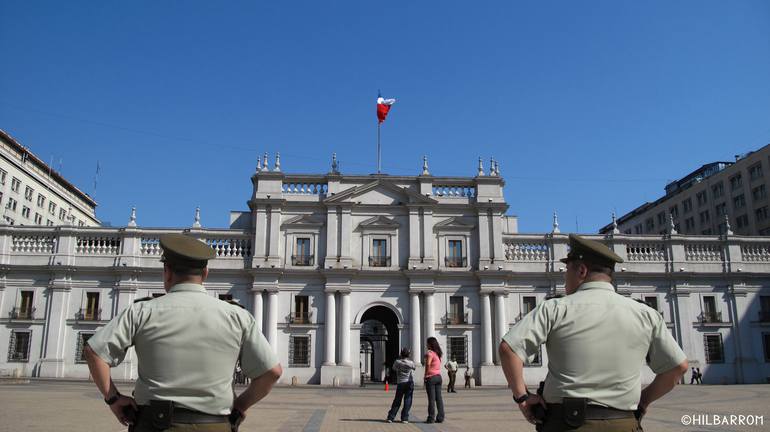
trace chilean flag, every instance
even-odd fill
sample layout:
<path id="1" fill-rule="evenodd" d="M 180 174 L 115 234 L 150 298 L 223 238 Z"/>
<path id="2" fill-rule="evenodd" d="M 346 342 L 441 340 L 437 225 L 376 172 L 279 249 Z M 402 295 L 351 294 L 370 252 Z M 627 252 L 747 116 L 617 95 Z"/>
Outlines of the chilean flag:
<path id="1" fill-rule="evenodd" d="M 377 111 L 378 123 L 383 123 L 387 116 L 391 107 L 396 101 L 395 99 L 384 99 L 378 92 L 377 105 Z"/>

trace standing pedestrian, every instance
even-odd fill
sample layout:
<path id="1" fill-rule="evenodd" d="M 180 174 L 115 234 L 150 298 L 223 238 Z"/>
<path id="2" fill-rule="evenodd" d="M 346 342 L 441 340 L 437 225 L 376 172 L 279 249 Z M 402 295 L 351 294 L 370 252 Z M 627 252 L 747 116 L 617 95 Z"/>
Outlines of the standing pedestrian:
<path id="1" fill-rule="evenodd" d="M 180 431 L 230 432 L 236 429 L 245 417 L 247 409 L 266 396 L 282 373 L 278 359 L 249 312 L 208 295 L 203 284 L 209 273 L 207 262 L 215 257 L 214 250 L 195 238 L 180 234 L 169 234 L 161 236 L 164 296 L 132 304 L 90 338 L 84 351 L 93 380 L 116 418 L 124 425 L 131 424 L 130 430 L 135 432 Z M 121 363 L 133 345 L 138 361 L 138 377 L 132 397 L 121 394 L 110 377 L 110 368 Z M 232 378 L 234 367 L 239 360 L 243 373 L 254 381 L 236 398 Z"/>
<path id="2" fill-rule="evenodd" d="M 413 361 L 409 359 L 411 355 L 411 351 L 407 348 L 403 348 L 400 353 L 400 358 L 394 362 L 392 369 L 396 377 L 397 383 L 396 393 L 387 417 L 387 422 L 392 423 L 398 411 L 403 398 L 403 408 L 401 411 L 401 423 L 409 423 L 409 415 L 413 398 L 414 384 L 413 373 L 415 369 L 415 365 Z"/>
<path id="3" fill-rule="evenodd" d="M 442 351 L 440 345 L 435 337 L 429 337 L 426 342 L 427 348 L 425 356 L 425 366 L 424 383 L 428 398 L 428 417 L 426 423 L 441 423 L 445 420 L 442 392 L 441 363 Z"/>
<path id="4" fill-rule="evenodd" d="M 661 315 L 655 310 L 616 293 L 612 284 L 614 265 L 624 261 L 602 243 L 571 234 L 569 238 L 570 252 L 562 261 L 566 264 L 565 279 L 566 296 L 544 301 L 524 317 L 504 336 L 499 348 L 502 367 L 515 401 L 525 418 L 532 424 L 542 423 L 542 431 L 641 431 L 641 420 L 650 404 L 667 393 L 678 383 L 688 366 L 686 356 L 673 338 Z M 523 362 L 544 344 L 550 361 L 542 395 L 528 393 L 523 377 Z M 657 374 L 652 384 L 641 390 L 641 369 L 649 352 L 649 367 Z M 536 407 L 546 408 L 544 416 L 539 415 Z"/>
<path id="5" fill-rule="evenodd" d="M 448 372 L 448 377 L 449 381 L 447 389 L 447 393 L 456 393 L 455 386 L 456 374 L 458 369 L 458 365 L 456 361 L 454 354 L 451 359 L 447 362 L 445 366 Z"/>
<path id="6" fill-rule="evenodd" d="M 702 374 L 699 367 L 697 369 L 696 367 L 697 377 L 697 382 L 698 384 L 702 384 Z"/>
<path id="7" fill-rule="evenodd" d="M 471 388 L 471 382 L 472 372 L 469 366 L 470 365 L 466 365 L 466 369 L 464 375 L 465 379 L 465 383 L 464 388 Z"/>

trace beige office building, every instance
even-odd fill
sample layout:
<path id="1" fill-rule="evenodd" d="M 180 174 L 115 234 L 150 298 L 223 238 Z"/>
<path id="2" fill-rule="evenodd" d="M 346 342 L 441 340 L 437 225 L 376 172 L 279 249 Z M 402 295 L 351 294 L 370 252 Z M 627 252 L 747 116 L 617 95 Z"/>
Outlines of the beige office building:
<path id="1" fill-rule="evenodd" d="M 619 218 L 613 222 L 600 229 L 600 233 L 606 234 L 614 231 L 626 234 L 667 234 L 672 229 L 679 234 L 692 235 L 714 235 L 726 233 L 729 228 L 736 235 L 770 235 L 770 201 L 768 195 L 770 172 L 770 143 L 760 149 L 743 155 L 735 155 L 735 162 L 714 162 L 704 165 L 681 179 L 667 184 L 665 195 L 656 201 L 646 203 Z"/>
<path id="2" fill-rule="evenodd" d="M 82 227 L 101 225 L 95 215 L 96 202 L 88 195 L 77 188 L 7 133 L 0 129 L 0 209 L 1 213 L 0 224 L 11 225 L 36 225 L 49 226 L 70 225 Z"/>

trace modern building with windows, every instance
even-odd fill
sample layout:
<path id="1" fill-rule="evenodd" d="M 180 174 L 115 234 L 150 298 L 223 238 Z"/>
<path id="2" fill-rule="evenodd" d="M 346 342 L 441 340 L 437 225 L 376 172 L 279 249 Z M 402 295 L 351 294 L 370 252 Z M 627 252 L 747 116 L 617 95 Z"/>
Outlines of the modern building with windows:
<path id="1" fill-rule="evenodd" d="M 614 229 L 613 222 L 623 234 L 664 234 L 668 232 L 670 223 L 678 233 L 693 235 L 711 235 L 724 234 L 729 226 L 737 235 L 770 236 L 770 200 L 767 193 L 770 188 L 770 143 L 759 150 L 735 156 L 735 162 L 714 162 L 704 165 L 681 179 L 670 183 L 665 188 L 665 195 L 657 200 L 640 206 L 600 229 L 600 233 L 608 233 Z"/>
<path id="2" fill-rule="evenodd" d="M 549 296 L 564 293 L 564 265 L 558 261 L 568 253 L 568 236 L 559 232 L 555 217 L 552 233 L 519 234 L 516 216 L 510 216 L 503 192 L 505 183 L 495 162 L 489 170 L 472 162 L 473 177 L 434 177 L 424 160 L 420 176 L 342 175 L 334 158 L 330 172 L 322 174 L 285 174 L 277 157 L 271 168 L 265 155 L 251 178 L 253 188 L 247 210 L 231 212 L 229 229 L 206 229 L 196 221 L 184 230 L 217 250 L 206 287 L 211 296 L 239 302 L 252 313 L 284 367 L 282 382 L 352 385 L 381 380 L 402 346 L 409 346 L 418 365 L 422 362 L 426 337 L 436 336 L 448 356 L 471 368 L 478 385 L 504 384 L 496 347 L 509 328 Z M 89 377 L 82 355 L 83 345 L 96 330 L 138 298 L 162 295 L 159 235 L 184 229 L 141 228 L 133 211 L 125 228 L 1 226 L 0 235 L 0 373 L 48 377 Z M 602 240 L 625 260 L 616 273 L 618 293 L 643 301 L 660 312 L 693 365 L 700 366 L 706 383 L 767 382 L 770 372 L 770 239 L 731 234 L 705 236 L 620 234 L 617 230 L 593 238 Z M 543 349 L 526 361 L 525 379 L 533 385 L 547 374 L 547 352 Z M 112 376 L 129 380 L 136 376 L 136 359 L 131 351 Z M 652 379 L 651 371 L 643 366 L 645 381 Z"/>
<path id="3" fill-rule="evenodd" d="M 101 225 L 95 214 L 96 201 L 76 187 L 25 147 L 4 131 L 0 129 L 0 210 L 2 214 L 0 224 L 49 226 L 72 225 L 81 227 Z"/>

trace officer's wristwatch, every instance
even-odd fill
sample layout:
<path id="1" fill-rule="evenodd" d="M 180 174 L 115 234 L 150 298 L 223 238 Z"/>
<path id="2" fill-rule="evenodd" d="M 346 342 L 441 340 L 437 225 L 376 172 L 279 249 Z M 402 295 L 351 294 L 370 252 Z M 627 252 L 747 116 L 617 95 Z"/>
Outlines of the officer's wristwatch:
<path id="1" fill-rule="evenodd" d="M 121 396 L 119 392 L 116 392 L 113 396 L 109 398 L 105 398 L 104 401 L 107 405 L 113 405 L 119 398 Z"/>
<path id="2" fill-rule="evenodd" d="M 526 393 L 518 397 L 514 396 L 513 395 L 513 400 L 518 404 L 520 404 L 524 402 L 528 399 L 530 395 L 529 392 L 526 392 Z"/>

